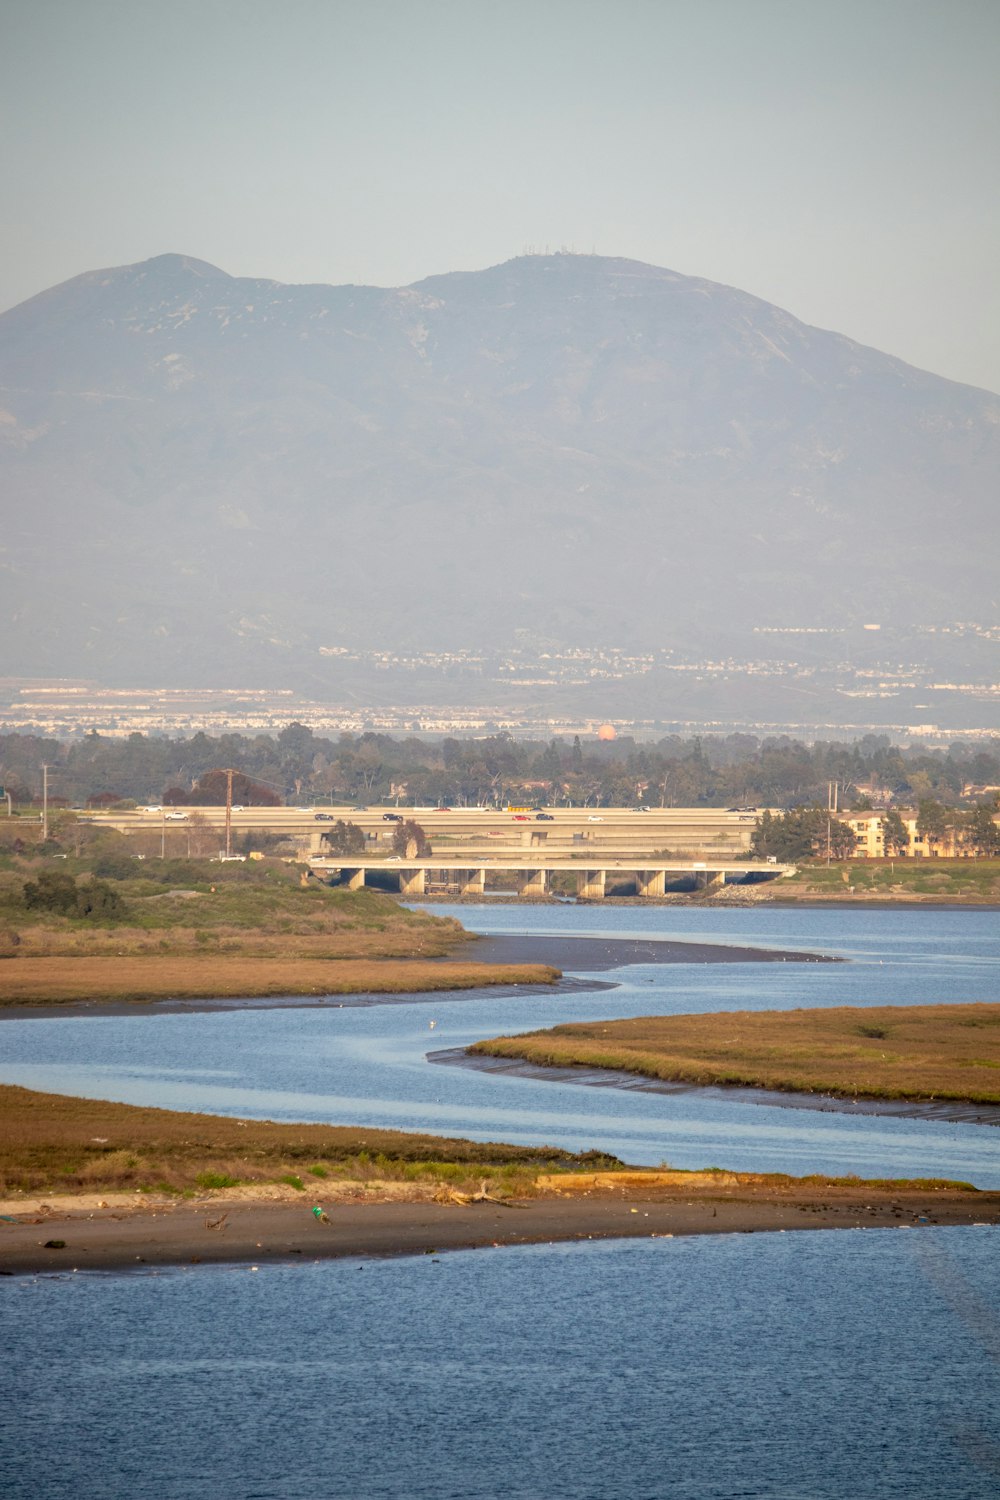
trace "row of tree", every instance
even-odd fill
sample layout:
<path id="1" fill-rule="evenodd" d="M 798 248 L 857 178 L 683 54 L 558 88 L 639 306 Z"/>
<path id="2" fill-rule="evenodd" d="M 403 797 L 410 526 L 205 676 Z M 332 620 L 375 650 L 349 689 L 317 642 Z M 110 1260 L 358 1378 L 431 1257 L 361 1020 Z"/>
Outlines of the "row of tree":
<path id="1" fill-rule="evenodd" d="M 854 830 L 821 806 L 815 805 L 776 814 L 767 811 L 758 819 L 751 841 L 751 851 L 756 857 L 792 861 L 829 854 L 835 861 L 850 858 L 858 848 Z M 994 820 L 994 806 L 982 803 L 967 809 L 949 809 L 932 799 L 923 799 L 917 805 L 916 829 L 931 852 L 944 846 L 961 854 L 989 857 L 1000 856 L 1000 828 Z M 884 853 L 888 857 L 905 854 L 909 847 L 909 831 L 898 809 L 890 809 L 879 816 Z"/>
<path id="2" fill-rule="evenodd" d="M 971 746 L 959 742 L 942 751 L 893 745 L 886 736 L 868 735 L 858 741 L 805 743 L 786 737 L 760 738 L 742 733 L 701 739 L 670 736 L 648 744 L 623 736 L 612 742 L 554 739 L 548 742 L 517 740 L 505 732 L 478 738 L 427 740 L 370 733 L 324 738 L 299 723 L 275 735 L 160 737 L 133 734 L 123 739 L 92 733 L 68 743 L 19 733 L 0 736 L 0 779 L 17 804 L 39 800 L 42 764 L 48 764 L 51 805 L 109 804 L 119 800 L 219 804 L 225 801 L 225 767 L 237 767 L 232 796 L 236 803 L 259 805 L 299 800 L 358 803 L 402 802 L 412 805 L 503 805 L 509 801 L 587 806 L 804 806 L 825 801 L 829 782 L 839 782 L 845 807 L 934 800 L 947 809 L 970 803 L 970 788 L 1000 787 L 1000 737 Z"/>

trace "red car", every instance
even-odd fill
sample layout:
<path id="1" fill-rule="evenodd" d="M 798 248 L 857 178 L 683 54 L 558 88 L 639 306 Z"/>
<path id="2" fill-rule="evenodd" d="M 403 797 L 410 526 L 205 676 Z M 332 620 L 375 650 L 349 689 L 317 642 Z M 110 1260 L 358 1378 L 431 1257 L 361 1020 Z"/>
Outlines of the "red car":
<path id="1" fill-rule="evenodd" d="M 432 810 L 436 813 L 443 813 L 450 812 L 451 808 L 447 806 L 439 806 Z"/>
<path id="2" fill-rule="evenodd" d="M 515 814 L 513 817 L 513 821 L 518 821 L 527 822 L 531 821 L 530 817 L 525 814 Z"/>

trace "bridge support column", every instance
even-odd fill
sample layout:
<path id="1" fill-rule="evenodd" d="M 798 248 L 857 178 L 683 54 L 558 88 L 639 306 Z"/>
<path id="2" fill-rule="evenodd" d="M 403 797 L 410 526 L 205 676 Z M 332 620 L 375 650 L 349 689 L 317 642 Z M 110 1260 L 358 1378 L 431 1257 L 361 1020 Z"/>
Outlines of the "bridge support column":
<path id="1" fill-rule="evenodd" d="M 519 895 L 525 897 L 540 897 L 545 896 L 547 889 L 547 870 L 543 868 L 534 868 L 520 872 L 518 891 Z"/>
<path id="2" fill-rule="evenodd" d="M 361 868 L 342 871 L 342 884 L 346 884 L 349 889 L 354 890 L 365 888 L 365 869 Z"/>
<path id="3" fill-rule="evenodd" d="M 460 893 L 464 896 L 483 896 L 485 888 L 485 868 L 476 868 L 456 872 L 461 889 Z"/>
<path id="4" fill-rule="evenodd" d="M 725 885 L 726 877 L 726 873 L 723 869 L 718 871 L 710 872 L 706 875 L 706 889 L 720 889 Z"/>
<path id="5" fill-rule="evenodd" d="M 421 896 L 425 894 L 426 884 L 426 871 L 424 867 L 419 867 L 414 870 L 399 870 L 400 888 L 401 894 L 409 896 Z"/>
<path id="6" fill-rule="evenodd" d="M 662 898 L 665 893 L 665 871 L 661 870 L 646 871 L 640 870 L 636 874 L 638 896 L 644 898 Z"/>
<path id="7" fill-rule="evenodd" d="M 602 869 L 580 871 L 577 880 L 577 895 L 579 899 L 598 900 L 605 899 L 606 869 Z"/>

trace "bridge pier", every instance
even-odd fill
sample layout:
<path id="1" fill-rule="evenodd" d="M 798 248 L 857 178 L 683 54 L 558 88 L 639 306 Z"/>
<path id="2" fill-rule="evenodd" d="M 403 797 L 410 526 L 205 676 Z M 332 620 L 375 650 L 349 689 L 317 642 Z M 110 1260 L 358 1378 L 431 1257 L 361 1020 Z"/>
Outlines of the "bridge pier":
<path id="1" fill-rule="evenodd" d="M 639 897 L 648 898 L 662 898 L 665 893 L 665 884 L 666 878 L 665 871 L 661 870 L 645 871 L 639 869 L 636 873 L 637 893 Z"/>
<path id="2" fill-rule="evenodd" d="M 405 896 L 424 896 L 426 887 L 426 871 L 422 866 L 411 870 L 399 870 L 400 893 Z"/>
<path id="3" fill-rule="evenodd" d="M 358 869 L 342 870 L 341 875 L 341 883 L 346 885 L 351 890 L 355 890 L 364 888 L 366 871 L 363 867 Z"/>
<path id="4" fill-rule="evenodd" d="M 547 870 L 543 867 L 526 870 L 520 873 L 518 883 L 518 895 L 528 897 L 540 897 L 545 896 L 547 889 Z"/>
<path id="5" fill-rule="evenodd" d="M 580 871 L 577 880 L 577 895 L 579 899 L 598 900 L 603 900 L 605 896 L 606 870 L 602 869 Z"/>
<path id="6" fill-rule="evenodd" d="M 485 878 L 486 872 L 484 867 L 456 871 L 456 876 L 461 887 L 460 893 L 464 896 L 483 896 L 485 889 Z"/>

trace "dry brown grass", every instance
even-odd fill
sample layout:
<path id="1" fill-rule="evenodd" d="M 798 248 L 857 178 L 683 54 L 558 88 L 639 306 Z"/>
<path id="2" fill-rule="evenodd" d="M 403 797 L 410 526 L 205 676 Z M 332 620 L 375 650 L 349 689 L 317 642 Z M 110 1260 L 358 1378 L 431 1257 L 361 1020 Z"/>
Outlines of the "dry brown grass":
<path id="1" fill-rule="evenodd" d="M 548 965 L 493 965 L 413 959 L 346 959 L 274 958 L 208 954 L 184 956 L 137 956 L 20 957 L 0 965 L 0 1006 L 87 1001 L 131 1001 L 176 998 L 187 999 L 452 990 L 502 984 L 552 984 L 561 973 Z"/>
<path id="2" fill-rule="evenodd" d="M 559 1149 L 510 1146 L 368 1128 L 247 1121 L 40 1093 L 13 1086 L 0 1086 L 0 1194 L 151 1188 L 188 1192 L 220 1178 L 243 1183 L 272 1183 L 295 1175 L 313 1193 L 328 1176 L 358 1182 L 378 1180 L 477 1182 L 487 1175 L 529 1191 L 537 1170 L 614 1165 L 614 1158 L 576 1157 Z"/>
<path id="3" fill-rule="evenodd" d="M 542 1065 L 604 1067 L 670 1080 L 873 1097 L 1000 1103 L 1000 1004 L 957 1004 L 938 1006 L 816 1009 L 784 1012 L 737 1012 L 567 1024 L 544 1031 L 476 1043 L 470 1051 L 525 1059 Z"/>

